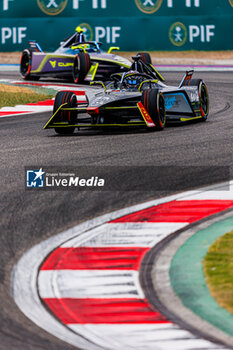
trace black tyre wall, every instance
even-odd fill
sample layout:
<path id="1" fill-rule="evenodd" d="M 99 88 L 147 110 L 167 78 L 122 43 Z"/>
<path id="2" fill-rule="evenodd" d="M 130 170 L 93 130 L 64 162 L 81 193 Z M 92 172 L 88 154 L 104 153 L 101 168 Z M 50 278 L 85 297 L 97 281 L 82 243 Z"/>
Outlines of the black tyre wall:
<path id="1" fill-rule="evenodd" d="M 166 120 L 165 104 L 163 94 L 157 89 L 149 89 L 143 91 L 141 101 L 156 126 L 155 129 L 158 130 L 163 130 L 165 126 Z"/>
<path id="2" fill-rule="evenodd" d="M 77 100 L 76 96 L 73 92 L 69 91 L 61 91 L 57 93 L 54 104 L 53 113 L 54 115 L 57 110 L 58 110 L 60 106 L 66 103 L 66 108 L 73 108 L 77 107 Z M 77 116 L 76 112 L 68 111 L 59 111 L 56 115 L 54 121 L 59 122 L 67 122 L 72 125 L 76 122 L 76 116 Z M 73 133 L 75 127 L 69 127 L 61 128 L 63 127 L 59 127 L 55 128 L 55 131 L 60 134 L 68 134 Z"/>
<path id="3" fill-rule="evenodd" d="M 205 83 L 202 79 L 190 79 L 192 80 L 187 80 L 183 82 L 182 86 L 195 86 L 199 89 L 198 90 L 200 101 L 200 107 L 202 118 L 203 122 L 204 121 L 206 120 L 209 113 L 209 99 L 207 87 Z"/>
<path id="4" fill-rule="evenodd" d="M 91 66 L 90 56 L 86 53 L 80 52 L 75 56 L 74 60 L 73 75 L 73 79 L 75 83 L 83 83 L 86 76 Z"/>
<path id="5" fill-rule="evenodd" d="M 146 53 L 138 53 L 136 54 L 141 56 L 141 60 L 145 63 L 148 64 L 152 64 L 152 62 L 150 54 L 145 52 Z"/>
<path id="6" fill-rule="evenodd" d="M 29 48 L 24 50 L 21 56 L 20 67 L 20 72 L 23 78 L 23 79 L 28 80 L 32 79 L 30 74 L 31 68 L 31 66 L 32 54 L 33 50 Z"/>

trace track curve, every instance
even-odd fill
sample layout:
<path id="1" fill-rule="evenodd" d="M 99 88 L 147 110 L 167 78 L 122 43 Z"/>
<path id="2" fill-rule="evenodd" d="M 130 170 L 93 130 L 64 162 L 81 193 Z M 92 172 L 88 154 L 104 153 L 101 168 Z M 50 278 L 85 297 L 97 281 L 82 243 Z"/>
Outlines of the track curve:
<path id="1" fill-rule="evenodd" d="M 0 239 L 2 250 L 0 258 L 0 298 L 2 302 L 2 307 L 0 311 L 0 349 L 7 349 L 15 350 L 28 349 L 32 350 L 41 349 L 74 349 L 72 347 L 51 336 L 31 323 L 18 309 L 11 298 L 10 287 L 10 274 L 13 266 L 23 253 L 37 243 L 67 228 L 99 215 L 147 200 L 176 192 L 176 186 L 167 191 L 163 188 L 172 178 L 171 172 L 158 179 L 158 184 L 164 190 L 152 191 L 131 191 L 81 192 L 71 191 L 31 192 L 25 191 L 25 166 L 77 166 L 81 165 L 102 166 L 118 166 L 122 165 L 133 166 L 156 166 L 191 165 L 196 167 L 197 171 L 202 166 L 227 166 L 232 163 L 232 115 L 233 109 L 232 100 L 233 88 L 232 83 L 233 73 L 203 73 L 199 76 L 204 78 L 208 86 L 211 102 L 211 107 L 209 119 L 206 123 L 199 123 L 180 126 L 170 126 L 160 133 L 131 132 L 109 133 L 83 132 L 70 137 L 57 137 L 52 130 L 45 132 L 42 127 L 49 117 L 47 113 L 30 116 L 12 117 L 0 120 L 1 160 L 0 168 L 1 218 L 0 230 L 1 234 Z M 164 74 L 168 79 L 169 83 L 178 83 L 183 73 Z M 198 179 L 193 179 L 191 184 L 188 177 L 182 179 L 190 189 L 199 186 Z M 114 167 L 114 178 L 117 184 L 118 176 Z M 209 177 L 208 171 L 203 175 Z"/>
<path id="2" fill-rule="evenodd" d="M 165 318 L 163 312 L 159 313 L 157 307 L 151 308 L 146 295 L 148 290 L 152 298 L 159 289 L 163 294 L 168 292 L 170 283 L 156 283 L 155 291 L 150 286 L 154 261 L 146 259 L 155 249 L 168 239 L 177 236 L 183 228 L 233 207 L 233 192 L 225 190 L 227 185 L 215 185 L 210 192 L 210 187 L 194 191 L 190 191 L 148 202 L 95 218 L 61 233 L 35 246 L 24 254 L 15 267 L 12 279 L 12 288 L 15 301 L 22 311 L 37 324 L 48 331 L 71 344 L 79 344 L 84 349 L 113 349 L 156 349 L 165 350 L 169 348 L 190 350 L 205 349 L 223 349 L 185 331 L 185 327 L 180 328 L 176 325 L 170 323 L 170 318 Z M 160 268 L 161 276 L 168 272 L 164 270 L 164 261 Z M 192 283 L 190 283 L 191 291 L 187 294 L 193 294 Z M 179 267 L 174 270 L 182 269 L 182 262 Z M 25 290 L 28 296 L 25 303 Z M 139 284 L 139 272 L 142 277 Z M 183 289 L 189 287 L 184 283 Z M 190 266 L 188 274 L 193 270 Z M 150 273 L 142 273 L 144 269 Z M 197 290 L 201 287 L 197 283 Z M 185 256 L 192 257 L 191 253 Z M 195 289 L 194 296 L 198 293 Z"/>

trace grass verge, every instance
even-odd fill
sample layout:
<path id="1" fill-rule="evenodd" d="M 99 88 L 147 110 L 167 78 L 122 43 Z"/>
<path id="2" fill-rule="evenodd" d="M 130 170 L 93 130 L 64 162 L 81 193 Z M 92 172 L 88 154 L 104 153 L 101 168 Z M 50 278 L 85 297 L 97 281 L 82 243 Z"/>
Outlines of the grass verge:
<path id="1" fill-rule="evenodd" d="M 209 249 L 203 261 L 204 265 L 204 272 L 209 289 L 212 295 L 216 300 L 220 306 L 226 309 L 233 314 L 233 231 L 232 231 L 220 237 L 219 237 Z"/>
<path id="2" fill-rule="evenodd" d="M 7 107 L 11 107 L 17 105 L 24 105 L 28 103 L 35 103 L 39 101 L 43 101 L 54 97 L 54 94 L 47 94 L 43 91 L 39 91 L 27 88 L 20 87 L 16 86 L 6 85 L 0 84 L 0 108 L 7 106 Z"/>

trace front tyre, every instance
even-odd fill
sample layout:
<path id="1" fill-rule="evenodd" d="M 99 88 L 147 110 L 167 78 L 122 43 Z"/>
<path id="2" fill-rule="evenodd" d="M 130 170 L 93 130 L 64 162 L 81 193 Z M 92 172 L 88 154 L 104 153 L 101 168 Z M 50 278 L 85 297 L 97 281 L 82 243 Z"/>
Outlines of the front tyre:
<path id="1" fill-rule="evenodd" d="M 87 74 L 90 69 L 91 65 L 90 58 L 89 54 L 82 52 L 81 52 L 77 54 L 74 59 L 73 74 L 73 79 L 75 83 L 83 83 Z"/>
<path id="2" fill-rule="evenodd" d="M 165 126 L 166 120 L 166 118 L 165 103 L 163 94 L 157 89 L 147 89 L 149 90 L 144 90 L 142 94 L 141 101 L 156 126 L 155 125 L 155 130 L 163 130 Z"/>
<path id="3" fill-rule="evenodd" d="M 57 110 L 58 110 L 60 106 L 66 103 L 66 108 L 73 108 L 77 107 L 77 100 L 76 96 L 73 92 L 69 91 L 61 91 L 57 93 L 54 104 L 53 110 L 53 114 L 55 114 Z M 73 125 L 76 121 L 76 115 L 75 111 L 58 111 L 56 115 L 56 122 L 62 122 L 67 123 Z M 62 135 L 72 134 L 74 132 L 75 128 L 76 127 L 70 127 L 66 126 L 68 127 L 57 127 L 55 128 L 55 132 Z"/>

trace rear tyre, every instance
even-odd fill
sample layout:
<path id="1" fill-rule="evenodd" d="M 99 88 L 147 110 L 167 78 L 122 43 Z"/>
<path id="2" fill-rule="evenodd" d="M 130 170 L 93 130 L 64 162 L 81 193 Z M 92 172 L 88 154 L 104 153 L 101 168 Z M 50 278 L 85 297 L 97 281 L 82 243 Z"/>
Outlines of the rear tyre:
<path id="1" fill-rule="evenodd" d="M 61 105 L 67 103 L 66 108 L 73 108 L 77 107 L 77 100 L 76 96 L 73 92 L 69 91 L 61 91 L 57 93 L 54 104 L 53 111 L 53 115 L 58 110 Z M 70 111 L 58 111 L 56 115 L 55 120 L 57 122 L 67 122 L 72 125 L 76 122 L 76 112 Z M 62 135 L 72 134 L 74 132 L 75 128 L 76 127 L 57 127 L 56 129 L 55 127 L 55 132 Z"/>
<path id="2" fill-rule="evenodd" d="M 137 53 L 137 57 L 139 54 L 141 57 L 141 59 L 144 63 L 148 64 L 152 64 L 152 62 L 150 54 L 145 52 L 146 53 Z"/>
<path id="3" fill-rule="evenodd" d="M 163 94 L 157 89 L 147 89 L 149 90 L 144 90 L 142 94 L 141 101 L 156 126 L 154 129 L 157 130 L 163 130 L 165 126 L 166 120 L 166 118 L 165 103 Z"/>
<path id="4" fill-rule="evenodd" d="M 25 49 L 22 53 L 20 63 L 20 72 L 23 79 L 28 80 L 39 80 L 39 77 L 37 77 L 31 76 L 31 68 L 32 54 L 34 51 L 33 49 L 29 48 L 27 49 Z"/>
<path id="5" fill-rule="evenodd" d="M 91 66 L 90 58 L 89 54 L 81 52 L 77 54 L 74 59 L 73 74 L 73 79 L 75 83 L 83 83 L 86 76 Z"/>
<path id="6" fill-rule="evenodd" d="M 200 108 L 202 119 L 202 121 L 206 121 L 209 113 L 209 99 L 207 87 L 204 81 L 200 79 L 191 79 L 189 84 L 187 85 L 190 86 L 196 86 L 198 89 L 199 96 L 200 102 Z"/>

